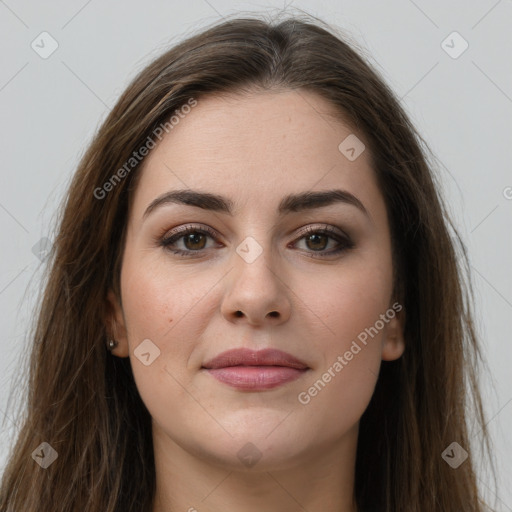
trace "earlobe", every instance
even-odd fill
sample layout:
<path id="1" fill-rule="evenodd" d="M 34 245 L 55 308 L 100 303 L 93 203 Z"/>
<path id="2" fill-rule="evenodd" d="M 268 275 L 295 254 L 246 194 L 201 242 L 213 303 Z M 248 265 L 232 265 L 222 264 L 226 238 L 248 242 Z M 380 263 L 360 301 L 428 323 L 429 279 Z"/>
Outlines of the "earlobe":
<path id="1" fill-rule="evenodd" d="M 382 343 L 382 360 L 387 361 L 392 361 L 401 357 L 405 349 L 404 329 L 403 331 L 405 316 L 405 311 L 403 310 L 396 313 L 395 317 L 390 320 L 387 327 L 386 335 Z"/>
<path id="2" fill-rule="evenodd" d="M 114 355 L 121 358 L 129 356 L 129 350 L 127 336 L 127 332 L 124 319 L 123 311 L 118 299 L 113 291 L 109 290 L 106 303 L 106 314 L 105 323 L 108 335 L 106 342 L 107 349 Z M 114 344 L 110 344 L 111 340 L 113 340 Z"/>

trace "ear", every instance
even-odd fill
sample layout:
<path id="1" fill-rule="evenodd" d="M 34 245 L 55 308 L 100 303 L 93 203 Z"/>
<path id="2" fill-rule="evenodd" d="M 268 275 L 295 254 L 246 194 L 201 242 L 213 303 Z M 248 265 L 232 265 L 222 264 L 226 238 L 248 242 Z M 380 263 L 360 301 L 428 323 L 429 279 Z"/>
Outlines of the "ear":
<path id="1" fill-rule="evenodd" d="M 106 317 L 105 321 L 109 338 L 114 340 L 117 342 L 117 346 L 111 351 L 113 355 L 123 358 L 129 356 L 129 349 L 127 337 L 127 331 L 122 307 L 114 292 L 110 290 L 107 295 L 106 313 Z"/>
<path id="2" fill-rule="evenodd" d="M 386 334 L 382 342 L 382 360 L 387 361 L 395 360 L 401 357 L 405 349 L 404 331 L 405 317 L 405 309 L 399 303 L 395 302 L 393 306 L 399 305 L 401 309 L 390 308 L 395 312 L 395 316 L 389 320 L 387 327 Z"/>

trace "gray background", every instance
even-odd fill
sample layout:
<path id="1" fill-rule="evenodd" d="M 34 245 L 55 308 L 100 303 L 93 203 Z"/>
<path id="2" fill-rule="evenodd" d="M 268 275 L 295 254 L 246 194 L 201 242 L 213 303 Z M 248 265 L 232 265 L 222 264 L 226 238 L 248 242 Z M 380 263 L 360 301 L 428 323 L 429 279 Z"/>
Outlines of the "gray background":
<path id="1" fill-rule="evenodd" d="M 512 308 L 511 261 L 512 175 L 511 171 L 512 119 L 512 0 L 432 1 L 393 0 L 388 2 L 341 0 L 251 3 L 220 0 L 191 0 L 186 2 L 77 0 L 36 2 L 9 0 L 0 2 L 0 34 L 1 42 L 0 93 L 2 153 L 0 199 L 0 225 L 2 236 L 2 259 L 0 269 L 1 346 L 0 371 L 0 470 L 4 468 L 6 451 L 16 430 L 9 400 L 13 377 L 20 374 L 20 358 L 27 349 L 26 330 L 32 318 L 43 268 L 32 248 L 44 237 L 52 238 L 51 228 L 56 209 L 87 143 L 131 78 L 160 52 L 192 32 L 234 12 L 275 12 L 300 8 L 345 30 L 349 38 L 357 43 L 403 101 L 404 106 L 439 160 L 439 177 L 453 217 L 468 247 L 476 299 L 477 324 L 489 370 L 480 379 L 498 467 L 499 489 L 491 487 L 486 467 L 481 470 L 480 487 L 501 511 L 512 511 L 512 455 L 512 395 L 511 376 L 512 346 L 510 340 Z M 45 30 L 58 42 L 58 49 L 45 60 L 30 46 L 33 41 L 48 50 L 50 41 L 38 36 Z M 470 46 L 455 59 L 444 50 L 450 44 L 452 53 L 462 50 L 461 41 L 446 36 L 457 30 Z"/>

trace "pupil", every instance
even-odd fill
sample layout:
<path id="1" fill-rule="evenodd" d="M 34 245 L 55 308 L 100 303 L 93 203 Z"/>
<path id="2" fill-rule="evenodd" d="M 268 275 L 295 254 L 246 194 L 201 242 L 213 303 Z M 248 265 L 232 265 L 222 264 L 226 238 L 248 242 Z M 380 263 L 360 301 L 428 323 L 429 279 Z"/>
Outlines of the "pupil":
<path id="1" fill-rule="evenodd" d="M 192 233 L 188 235 L 187 242 L 189 242 L 193 245 L 200 243 L 199 241 L 202 236 L 203 238 L 203 235 L 199 233 Z M 201 247 L 200 247 L 198 248 L 203 248 Z"/>
<path id="2" fill-rule="evenodd" d="M 309 236 L 309 241 L 313 241 L 313 247 L 311 248 L 323 249 L 325 245 L 325 243 L 323 245 L 320 241 L 320 245 L 323 247 L 314 247 L 319 241 L 319 239 L 324 239 L 323 241 L 325 242 L 325 235 L 319 234 L 313 234 Z"/>

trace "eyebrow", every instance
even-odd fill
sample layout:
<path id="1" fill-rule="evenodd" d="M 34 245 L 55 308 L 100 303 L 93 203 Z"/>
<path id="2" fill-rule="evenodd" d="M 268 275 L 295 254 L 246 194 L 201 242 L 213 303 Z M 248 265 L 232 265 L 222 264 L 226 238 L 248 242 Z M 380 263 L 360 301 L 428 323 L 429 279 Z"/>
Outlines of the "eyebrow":
<path id="1" fill-rule="evenodd" d="M 299 193 L 289 195 L 282 199 L 278 208 L 278 213 L 282 215 L 288 213 L 304 211 L 328 206 L 333 204 L 340 203 L 348 204 L 356 207 L 367 216 L 371 218 L 365 207 L 357 197 L 347 191 L 337 189 L 331 190 Z M 161 206 L 169 204 L 179 204 L 193 206 L 206 210 L 224 213 L 232 216 L 234 205 L 232 201 L 219 195 L 215 194 L 197 191 L 188 189 L 167 192 L 152 201 L 143 214 L 143 220 L 151 213 Z"/>

